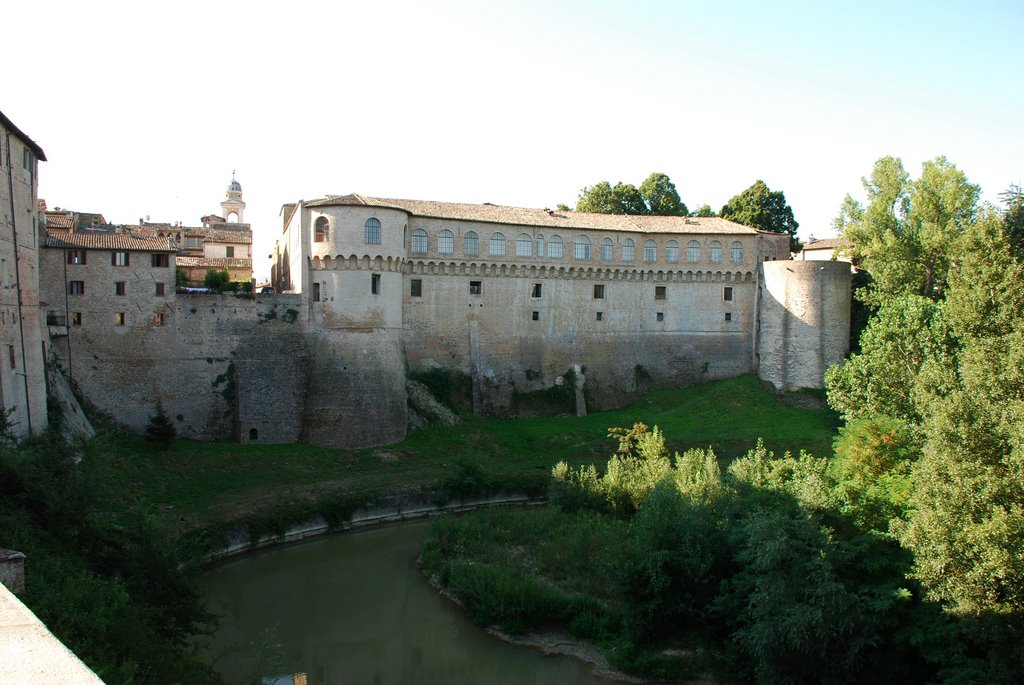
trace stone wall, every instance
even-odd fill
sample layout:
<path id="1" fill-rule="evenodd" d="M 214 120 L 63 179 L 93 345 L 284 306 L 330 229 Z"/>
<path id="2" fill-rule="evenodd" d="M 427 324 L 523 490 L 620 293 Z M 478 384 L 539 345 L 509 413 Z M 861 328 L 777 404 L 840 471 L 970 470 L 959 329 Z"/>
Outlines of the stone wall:
<path id="1" fill-rule="evenodd" d="M 449 368 L 471 376 L 485 412 L 502 413 L 509 408 L 516 395 L 549 387 L 575 364 L 585 367 L 587 395 L 596 409 L 619 407 L 653 385 L 679 385 L 752 372 L 753 364 L 752 332 L 755 324 L 754 294 L 756 287 L 749 272 L 718 273 L 694 271 L 650 272 L 637 270 L 541 268 L 510 269 L 494 264 L 441 264 L 414 261 L 407 268 L 403 309 L 405 348 L 410 370 L 423 371 L 433 367 Z"/>
<path id="2" fill-rule="evenodd" d="M 44 340 L 45 331 L 40 308 L 40 288 L 39 247 L 43 231 L 37 206 L 38 162 L 35 152 L 20 137 L 17 131 L 10 129 L 0 120 L 0 409 L 8 410 L 7 424 L 14 436 L 21 437 L 42 431 L 47 424 Z"/>
<path id="3" fill-rule="evenodd" d="M 851 273 L 848 263 L 831 261 L 786 261 L 763 263 L 763 286 L 760 296 L 761 323 L 757 348 L 759 359 L 759 376 L 779 390 L 792 390 L 823 387 L 823 376 L 829 366 L 841 363 L 847 354 L 849 342 Z"/>

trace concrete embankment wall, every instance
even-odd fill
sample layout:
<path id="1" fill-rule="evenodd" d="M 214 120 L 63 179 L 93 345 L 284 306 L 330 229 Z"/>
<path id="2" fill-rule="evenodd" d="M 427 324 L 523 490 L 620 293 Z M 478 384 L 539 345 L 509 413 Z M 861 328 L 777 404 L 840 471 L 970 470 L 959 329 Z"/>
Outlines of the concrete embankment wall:
<path id="1" fill-rule="evenodd" d="M 367 526 L 402 522 L 448 513 L 457 513 L 491 507 L 537 505 L 545 504 L 547 500 L 543 498 L 532 498 L 525 495 L 508 494 L 477 498 L 459 498 L 440 504 L 419 498 L 406 496 L 396 496 L 384 499 L 380 504 L 357 510 L 346 524 L 332 528 L 322 516 L 315 516 L 306 521 L 289 527 L 283 533 L 262 535 L 254 538 L 246 526 L 239 526 L 226 532 L 223 544 L 210 552 L 206 557 L 206 562 L 213 562 L 265 547 L 299 541 L 310 537 Z"/>

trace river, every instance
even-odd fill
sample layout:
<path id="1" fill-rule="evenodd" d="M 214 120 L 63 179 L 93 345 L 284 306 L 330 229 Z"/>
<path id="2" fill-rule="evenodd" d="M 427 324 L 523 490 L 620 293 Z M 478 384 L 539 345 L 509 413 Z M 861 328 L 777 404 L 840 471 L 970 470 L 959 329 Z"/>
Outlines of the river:
<path id="1" fill-rule="evenodd" d="M 202 575 L 199 582 L 212 610 L 222 618 L 205 654 L 231 685 L 387 685 L 410 684 L 609 685 L 616 682 L 593 675 L 588 665 L 567 656 L 544 656 L 539 650 L 505 643 L 474 626 L 460 608 L 433 589 L 415 568 L 415 560 L 430 527 L 429 521 L 372 528 L 314 539 L 305 543 L 258 551 L 215 566 Z"/>

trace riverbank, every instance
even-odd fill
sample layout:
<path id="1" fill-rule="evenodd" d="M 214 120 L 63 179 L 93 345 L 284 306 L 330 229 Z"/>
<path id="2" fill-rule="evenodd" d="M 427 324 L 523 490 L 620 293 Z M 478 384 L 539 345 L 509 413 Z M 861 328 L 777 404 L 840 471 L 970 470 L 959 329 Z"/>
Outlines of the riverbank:
<path id="1" fill-rule="evenodd" d="M 458 426 L 426 428 L 394 446 L 363 450 L 336 450 L 300 445 L 237 445 L 175 441 L 168 450 L 159 450 L 97 418 L 98 436 L 69 450 L 58 433 L 0 452 L 0 522 L 5 544 L 29 556 L 28 591 L 22 600 L 106 682 L 215 682 L 187 652 L 188 639 L 208 621 L 190 579 L 219 550 L 242 550 L 345 528 L 376 510 L 381 520 L 409 514 L 412 502 L 441 511 L 513 491 L 533 500 L 546 497 L 552 466 L 562 459 L 576 467 L 603 463 L 613 446 L 607 439 L 607 428 L 642 419 L 676 427 L 674 447 L 714 444 L 725 460 L 745 451 L 763 434 L 779 449 L 829 444 L 835 423 L 827 411 L 782 407 L 754 377 L 742 377 L 691 388 L 653 392 L 631 407 L 585 417 L 506 419 L 467 417 Z"/>

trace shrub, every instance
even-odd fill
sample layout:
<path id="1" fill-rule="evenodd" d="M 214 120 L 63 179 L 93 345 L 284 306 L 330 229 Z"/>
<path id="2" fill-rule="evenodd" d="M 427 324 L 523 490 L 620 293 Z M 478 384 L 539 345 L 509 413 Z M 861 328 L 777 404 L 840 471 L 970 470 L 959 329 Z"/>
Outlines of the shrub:
<path id="1" fill-rule="evenodd" d="M 168 449 L 176 436 L 176 430 L 171 420 L 165 412 L 161 404 L 157 402 L 156 413 L 150 417 L 145 433 L 146 440 L 156 448 L 164 450 Z"/>

